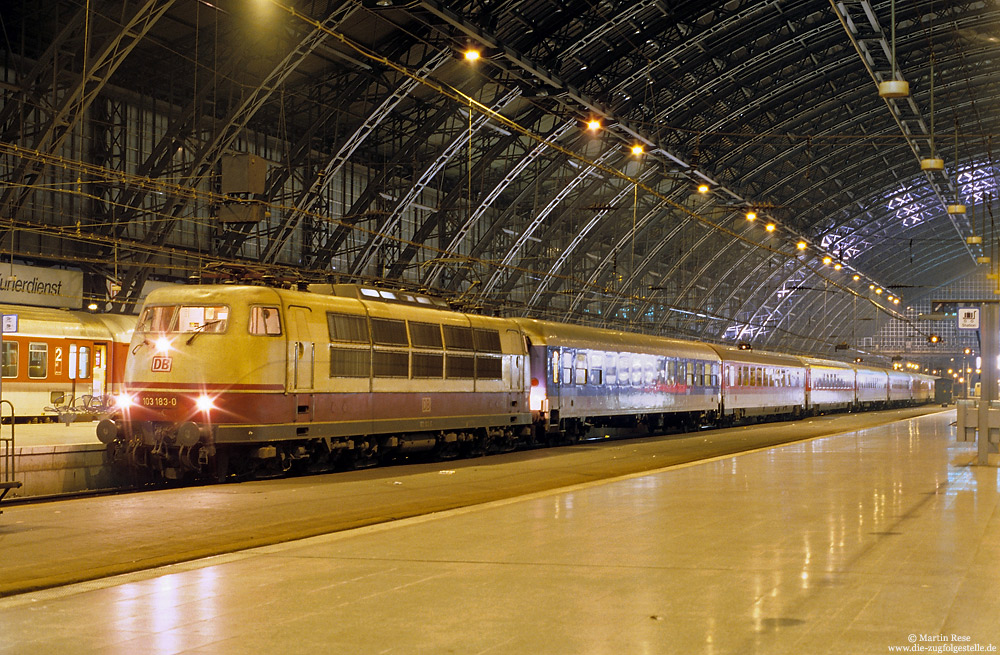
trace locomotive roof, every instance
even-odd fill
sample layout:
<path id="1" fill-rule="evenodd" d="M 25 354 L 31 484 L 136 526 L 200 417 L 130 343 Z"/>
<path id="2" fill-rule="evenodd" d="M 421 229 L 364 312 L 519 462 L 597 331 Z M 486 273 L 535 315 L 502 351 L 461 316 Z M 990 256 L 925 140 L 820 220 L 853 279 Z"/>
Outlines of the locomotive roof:
<path id="1" fill-rule="evenodd" d="M 531 339 L 533 344 L 609 351 L 626 350 L 633 352 L 656 354 L 668 354 L 679 357 L 718 360 L 716 353 L 705 344 L 657 336 L 630 333 L 614 330 L 553 322 L 536 319 L 512 318 Z"/>

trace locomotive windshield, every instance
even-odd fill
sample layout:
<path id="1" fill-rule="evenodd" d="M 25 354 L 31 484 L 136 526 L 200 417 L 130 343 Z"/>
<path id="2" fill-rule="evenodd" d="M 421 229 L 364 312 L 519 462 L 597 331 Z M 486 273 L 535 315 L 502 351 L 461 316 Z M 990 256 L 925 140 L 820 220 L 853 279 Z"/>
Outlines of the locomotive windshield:
<path id="1" fill-rule="evenodd" d="M 221 333 L 226 331 L 229 308 L 225 306 L 199 306 L 168 305 L 148 307 L 144 310 L 135 330 L 141 332 L 165 333 L 172 332 L 188 333 L 192 332 L 213 333 Z"/>

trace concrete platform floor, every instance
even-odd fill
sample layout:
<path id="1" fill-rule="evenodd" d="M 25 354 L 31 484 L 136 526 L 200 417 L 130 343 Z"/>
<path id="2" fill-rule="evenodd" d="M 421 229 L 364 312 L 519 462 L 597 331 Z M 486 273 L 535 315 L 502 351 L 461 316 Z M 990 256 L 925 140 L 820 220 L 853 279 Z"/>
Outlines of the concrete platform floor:
<path id="1" fill-rule="evenodd" d="M 29 448 L 39 446 L 64 445 L 76 445 L 103 446 L 97 437 L 96 430 L 98 421 L 83 421 L 66 424 L 57 422 L 47 423 L 33 423 L 15 424 L 14 429 L 15 447 L 22 448 Z M 2 430 L 5 437 L 10 435 L 10 425 L 5 425 Z"/>
<path id="2" fill-rule="evenodd" d="M 882 426 L 736 456 L 464 508 L 0 600 L 0 653 L 502 653 L 506 654 L 653 653 L 887 653 L 923 645 L 926 652 L 995 652 L 1000 643 L 1000 479 L 997 468 L 972 466 L 974 447 L 954 442 L 954 412 L 949 411 Z"/>

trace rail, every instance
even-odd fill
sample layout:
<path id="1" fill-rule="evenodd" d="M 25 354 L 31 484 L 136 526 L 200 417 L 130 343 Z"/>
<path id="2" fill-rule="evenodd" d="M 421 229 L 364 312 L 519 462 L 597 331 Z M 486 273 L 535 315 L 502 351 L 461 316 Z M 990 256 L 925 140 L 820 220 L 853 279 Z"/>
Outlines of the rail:
<path id="1" fill-rule="evenodd" d="M 15 438 L 15 420 L 13 404 L 8 400 L 0 400 L 0 503 L 7 496 L 10 491 L 21 487 L 22 483 L 16 479 Z M 10 431 L 8 436 L 3 433 L 4 426 L 3 419 L 7 418 L 3 412 L 4 405 L 10 408 L 9 420 Z"/>

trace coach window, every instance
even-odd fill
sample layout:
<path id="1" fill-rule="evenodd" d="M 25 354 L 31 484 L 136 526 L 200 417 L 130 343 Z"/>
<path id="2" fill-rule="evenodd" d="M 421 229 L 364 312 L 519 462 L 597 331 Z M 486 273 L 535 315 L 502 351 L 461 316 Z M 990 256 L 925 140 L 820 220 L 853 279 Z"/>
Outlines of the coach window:
<path id="1" fill-rule="evenodd" d="M 79 364 L 78 375 L 79 379 L 86 379 L 90 377 L 90 351 L 91 351 L 90 347 L 84 346 L 80 346 L 79 351 Z"/>
<path id="2" fill-rule="evenodd" d="M 36 379 L 41 379 L 47 377 L 48 348 L 46 343 L 29 343 L 28 374 L 29 378 Z"/>
<path id="3" fill-rule="evenodd" d="M 590 357 L 589 363 L 590 367 L 588 372 L 589 378 L 589 383 L 593 385 L 601 385 L 603 382 L 603 355 L 600 353 L 590 353 L 589 357 Z"/>
<path id="4" fill-rule="evenodd" d="M 615 385 L 617 381 L 617 358 L 613 355 L 608 355 L 604 371 L 604 381 L 609 385 Z"/>
<path id="5" fill-rule="evenodd" d="M 13 341 L 3 341 L 2 360 L 2 377 L 7 378 L 16 378 L 18 371 L 18 343 Z"/>
<path id="6" fill-rule="evenodd" d="M 559 384 L 560 380 L 560 351 L 556 348 L 552 348 L 551 365 L 552 384 Z"/>
<path id="7" fill-rule="evenodd" d="M 249 329 L 250 334 L 259 335 L 281 335 L 281 328 L 279 314 L 279 308 L 271 306 L 253 306 L 251 309 Z"/>
<path id="8" fill-rule="evenodd" d="M 571 385 L 573 382 L 572 378 L 573 366 L 575 359 L 575 353 L 571 350 L 565 350 L 563 354 L 562 365 L 562 383 L 565 385 Z"/>
<path id="9" fill-rule="evenodd" d="M 587 354 L 585 353 L 577 353 L 575 360 L 575 381 L 577 385 L 582 385 L 586 384 L 588 378 L 587 365 Z"/>

